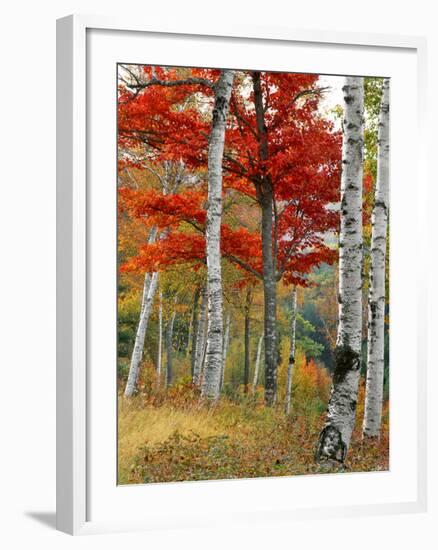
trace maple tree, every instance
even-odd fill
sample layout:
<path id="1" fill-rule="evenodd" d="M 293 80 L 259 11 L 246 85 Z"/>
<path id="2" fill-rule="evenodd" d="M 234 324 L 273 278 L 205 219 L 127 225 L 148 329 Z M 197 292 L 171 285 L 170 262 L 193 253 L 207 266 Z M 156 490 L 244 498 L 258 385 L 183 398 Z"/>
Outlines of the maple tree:
<path id="1" fill-rule="evenodd" d="M 306 279 L 302 276 L 323 261 L 331 261 L 334 257 L 331 250 L 324 244 L 323 233 L 337 227 L 337 213 L 326 207 L 338 199 L 340 148 L 339 136 L 333 132 L 332 125 L 318 115 L 318 101 L 323 90 L 316 87 L 318 76 L 283 73 L 267 73 L 251 72 L 243 75 L 241 86 L 250 91 L 249 96 L 235 94 L 232 101 L 232 111 L 236 122 L 230 140 L 230 153 L 224 157 L 231 176 L 230 187 L 236 181 L 238 190 L 256 201 L 261 211 L 261 253 L 263 266 L 262 275 L 265 304 L 265 399 L 267 404 L 274 403 L 276 392 L 277 347 L 276 322 L 276 284 L 284 277 L 288 283 L 306 285 Z"/>
<path id="2" fill-rule="evenodd" d="M 261 228 L 252 230 L 223 221 L 221 228 L 221 256 L 263 282 L 265 299 L 265 368 L 266 402 L 271 405 L 275 398 L 276 348 L 276 285 L 282 278 L 287 284 L 307 285 L 306 276 L 316 264 L 333 261 L 335 253 L 324 241 L 324 234 L 337 228 L 338 216 L 336 210 L 329 207 L 339 199 L 340 136 L 333 129 L 331 123 L 320 116 L 317 105 L 324 90 L 317 87 L 317 76 L 280 73 L 239 72 L 235 80 L 231 101 L 224 156 L 224 197 L 238 194 L 250 200 L 258 210 L 254 214 Z M 185 188 L 181 193 L 164 196 L 155 191 L 120 190 L 122 204 L 133 216 L 145 217 L 145 223 L 172 229 L 160 242 L 142 246 L 138 255 L 125 264 L 124 269 L 162 269 L 183 262 L 201 263 L 205 261 L 206 188 L 205 183 L 206 158 L 208 143 L 208 121 L 204 114 L 205 105 L 211 105 L 211 87 L 203 80 L 212 77 L 209 71 L 191 70 L 186 80 L 191 83 L 166 87 L 158 93 L 159 85 L 146 87 L 140 92 L 122 92 L 120 104 L 120 143 L 132 147 L 147 144 L 156 163 L 166 159 L 179 160 L 199 174 L 201 185 Z M 175 81 L 179 75 L 172 69 L 165 74 L 166 81 Z"/>

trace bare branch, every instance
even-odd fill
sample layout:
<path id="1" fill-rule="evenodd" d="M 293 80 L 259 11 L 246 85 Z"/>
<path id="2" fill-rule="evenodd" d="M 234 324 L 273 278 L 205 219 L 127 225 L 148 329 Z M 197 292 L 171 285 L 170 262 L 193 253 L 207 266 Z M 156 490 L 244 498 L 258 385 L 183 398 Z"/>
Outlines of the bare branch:
<path id="1" fill-rule="evenodd" d="M 151 86 L 155 86 L 157 85 L 165 87 L 171 87 L 183 85 L 200 85 L 205 86 L 209 88 L 214 88 L 215 84 L 211 81 L 207 79 L 200 78 L 194 77 L 189 77 L 184 79 L 170 80 L 168 81 L 159 79 L 153 76 L 150 80 L 143 82 L 129 85 L 129 87 L 135 90 L 142 90 Z"/>
<path id="2" fill-rule="evenodd" d="M 167 188 L 163 177 L 156 171 L 146 164 L 144 164 L 143 167 L 151 173 L 157 177 L 161 184 L 163 189 Z"/>
<path id="3" fill-rule="evenodd" d="M 323 87 L 319 88 L 306 90 L 304 90 L 300 92 L 292 99 L 288 105 L 288 106 L 292 106 L 295 103 L 301 98 L 306 96 L 313 95 L 321 96 L 324 92 L 330 89 L 329 87 Z"/>

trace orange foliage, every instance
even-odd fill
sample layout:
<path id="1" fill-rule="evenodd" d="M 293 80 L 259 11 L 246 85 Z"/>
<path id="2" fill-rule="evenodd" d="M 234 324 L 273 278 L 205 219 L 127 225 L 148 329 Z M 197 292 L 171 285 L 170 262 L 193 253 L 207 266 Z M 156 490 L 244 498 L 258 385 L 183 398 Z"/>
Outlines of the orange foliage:
<path id="1" fill-rule="evenodd" d="M 307 285 L 307 275 L 314 266 L 335 261 L 336 252 L 328 247 L 323 236 L 327 231 L 337 230 L 339 213 L 328 206 L 339 200 L 339 180 L 341 153 L 341 135 L 334 131 L 332 123 L 319 116 L 318 106 L 317 75 L 261 72 L 260 77 L 264 105 L 269 157 L 261 159 L 253 93 L 247 93 L 252 87 L 253 73 L 240 70 L 235 80 L 226 135 L 224 162 L 224 195 L 250 198 L 257 207 L 261 198 L 257 196 L 261 178 L 269 175 L 276 204 L 279 208 L 276 231 L 278 272 L 286 284 Z M 201 174 L 207 172 L 207 153 L 213 91 L 202 79 L 214 82 L 219 74 L 217 70 L 158 67 L 144 67 L 145 78 L 171 81 L 190 78 L 192 83 L 175 86 L 151 85 L 137 92 L 129 90 L 122 82 L 119 92 L 119 145 L 121 150 L 142 148 L 148 151 L 148 159 L 142 162 L 183 161 L 187 168 Z M 128 262 L 124 269 L 164 269 L 177 263 L 205 263 L 201 241 L 204 237 L 206 213 L 205 208 L 206 197 L 205 180 L 201 178 L 195 188 L 180 189 L 178 193 L 165 196 L 154 190 L 140 191 L 124 188 L 119 189 L 122 210 L 150 226 L 169 230 L 169 235 L 155 246 L 143 247 L 138 257 Z M 259 227 L 236 229 L 233 223 L 222 223 L 222 254 L 247 273 L 261 277 L 262 266 Z M 121 171 L 128 165 L 141 169 L 141 162 L 132 161 L 129 155 L 119 161 Z"/>

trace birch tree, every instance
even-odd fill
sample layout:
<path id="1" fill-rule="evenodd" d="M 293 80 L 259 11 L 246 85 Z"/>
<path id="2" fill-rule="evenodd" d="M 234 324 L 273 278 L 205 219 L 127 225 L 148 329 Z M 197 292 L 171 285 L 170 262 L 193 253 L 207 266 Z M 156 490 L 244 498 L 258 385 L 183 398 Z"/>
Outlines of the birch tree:
<path id="1" fill-rule="evenodd" d="M 290 348 L 288 364 L 287 384 L 286 391 L 285 410 L 286 416 L 290 414 L 291 399 L 291 395 L 293 376 L 293 372 L 295 361 L 296 330 L 297 304 L 297 290 L 295 285 L 292 292 L 291 301 L 291 312 L 290 335 Z"/>
<path id="2" fill-rule="evenodd" d="M 159 296 L 158 321 L 158 341 L 157 364 L 157 388 L 159 388 L 161 381 L 162 359 L 162 354 L 163 320 L 162 295 L 162 294 L 160 291 Z"/>
<path id="3" fill-rule="evenodd" d="M 234 72 L 229 70 L 223 70 L 215 87 L 215 99 L 212 117 L 212 124 L 209 142 L 208 161 L 208 198 L 206 232 L 207 279 L 208 313 L 207 343 L 205 373 L 201 392 L 202 396 L 215 401 L 219 397 L 223 357 L 222 353 L 223 333 L 223 307 L 221 261 L 220 238 L 222 211 L 222 167 L 226 125 L 234 76 Z"/>
<path id="4" fill-rule="evenodd" d="M 228 313 L 226 321 L 226 325 L 223 346 L 223 351 L 222 366 L 221 379 L 220 388 L 222 389 L 224 382 L 226 362 L 227 354 L 229 345 L 230 333 L 231 317 L 230 313 Z"/>
<path id="5" fill-rule="evenodd" d="M 125 397 L 131 397 L 135 391 L 137 383 L 143 351 L 146 331 L 148 324 L 158 283 L 158 273 L 156 271 L 151 275 L 146 273 L 143 292 L 142 307 L 140 315 L 140 319 L 137 330 L 133 353 L 132 354 L 128 378 L 124 394 Z"/>
<path id="6" fill-rule="evenodd" d="M 364 94 L 362 77 L 347 77 L 343 89 L 344 105 L 341 200 L 339 248 L 339 319 L 332 390 L 329 402 L 326 424 L 321 433 L 316 452 L 316 460 L 321 461 L 335 461 L 344 462 L 346 456 L 355 422 L 360 366 L 362 323 L 362 260 L 363 254 L 362 231 L 363 127 Z"/>
<path id="7" fill-rule="evenodd" d="M 158 273 L 145 273 L 144 280 L 141 307 L 138 326 L 131 359 L 129 372 L 124 394 L 125 397 L 131 397 L 135 390 L 139 373 L 140 365 L 142 359 L 146 332 L 157 286 L 158 280 Z M 148 241 L 151 245 L 155 242 L 157 235 L 157 228 L 153 227 L 150 232 Z"/>
<path id="8" fill-rule="evenodd" d="M 190 355 L 189 354 L 190 342 L 192 341 L 193 321 L 193 315 L 191 315 L 190 318 L 189 323 L 189 327 L 187 333 L 187 339 L 185 347 L 185 351 L 184 354 L 186 358 Z"/>
<path id="9" fill-rule="evenodd" d="M 201 306 L 197 330 L 194 365 L 193 368 L 193 384 L 199 385 L 201 381 L 201 375 L 203 360 L 205 339 L 206 335 L 207 309 L 207 295 L 206 288 L 202 290 Z"/>
<path id="10" fill-rule="evenodd" d="M 193 305 L 193 311 L 192 334 L 191 362 L 191 372 L 192 380 L 194 379 L 194 375 L 197 355 L 197 344 L 199 329 L 199 323 L 198 312 L 200 292 L 200 288 L 196 287 L 194 294 Z"/>
<path id="11" fill-rule="evenodd" d="M 263 333 L 259 339 L 257 348 L 257 352 L 255 365 L 254 370 L 252 389 L 254 395 L 255 394 L 257 386 L 259 374 L 261 359 L 261 354 L 264 337 Z"/>
<path id="12" fill-rule="evenodd" d="M 172 384 L 173 378 L 173 361 L 172 363 L 173 355 L 172 345 L 173 337 L 173 331 L 176 314 L 175 309 L 171 314 L 168 320 L 166 328 L 166 386 L 168 387 Z"/>
<path id="13" fill-rule="evenodd" d="M 369 437 L 378 437 L 380 432 L 383 392 L 384 362 L 384 328 L 385 306 L 385 276 L 389 195 L 389 100 L 390 86 L 389 79 L 384 79 L 383 83 L 378 130 L 378 148 L 377 181 L 375 193 L 375 200 L 372 214 L 371 259 L 371 266 L 370 285 L 368 303 L 368 345 L 365 411 L 363 427 L 363 435 Z"/>
<path id="14" fill-rule="evenodd" d="M 144 283 L 141 307 L 135 342 L 131 360 L 127 383 L 124 393 L 125 397 L 131 397 L 135 390 L 139 372 L 144 346 L 146 332 L 151 311 L 158 282 L 158 274 L 154 272 L 152 275 L 147 272 L 144 277 Z M 167 195 L 169 191 L 174 193 L 182 181 L 182 177 L 179 173 L 175 178 L 171 186 L 170 167 L 170 163 L 165 163 L 165 173 L 163 177 L 155 170 L 145 165 L 146 169 L 152 173 L 158 178 L 162 189 L 163 195 Z M 152 226 L 147 244 L 154 244 L 158 235 L 157 228 Z M 168 231 L 166 230 L 161 232 L 160 238 L 166 237 Z"/>

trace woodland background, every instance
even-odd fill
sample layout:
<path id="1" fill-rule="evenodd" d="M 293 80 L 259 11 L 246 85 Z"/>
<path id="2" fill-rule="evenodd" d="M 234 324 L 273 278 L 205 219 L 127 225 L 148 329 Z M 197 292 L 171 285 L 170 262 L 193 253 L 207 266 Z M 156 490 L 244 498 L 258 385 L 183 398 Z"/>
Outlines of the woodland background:
<path id="1" fill-rule="evenodd" d="M 218 162 L 223 178 L 221 229 L 222 278 L 220 318 L 221 334 L 217 392 L 211 379 L 215 360 L 210 325 L 214 310 L 206 272 L 206 245 L 212 237 L 207 223 L 212 184 L 210 139 L 212 103 L 225 71 L 119 65 L 119 355 L 119 387 L 125 398 L 119 398 L 119 483 L 282 475 L 320 471 L 313 458 L 327 405 L 336 361 L 338 321 L 338 248 L 341 152 L 345 124 L 351 125 L 343 103 L 344 78 L 296 74 L 235 72 L 226 120 L 225 150 Z M 383 287 L 381 361 L 386 375 L 378 383 L 383 389 L 383 425 L 363 432 L 379 439 L 369 442 L 360 438 L 364 409 L 368 332 L 368 296 L 371 278 L 372 216 L 381 216 L 376 188 L 379 173 L 385 173 L 378 159 L 384 144 L 378 132 L 382 100 L 382 78 L 361 79 L 364 107 L 364 142 L 360 152 L 360 231 L 360 257 L 362 313 L 359 358 L 361 372 L 354 444 L 347 470 L 388 469 L 389 351 L 389 253 L 382 267 Z M 215 400 L 213 409 L 200 406 L 203 396 Z M 273 271 L 267 268 L 272 241 Z M 271 198 L 267 197 L 266 186 L 272 186 Z M 270 307 L 271 294 L 277 305 Z"/>
<path id="2" fill-rule="evenodd" d="M 5 392 L 0 403 L 2 418 L 7 419 L 14 410 L 14 422 L 3 421 L 3 437 L 15 451 L 1 453 L 0 462 L 3 472 L 19 473 L 29 470 L 29 449 L 32 449 L 32 470 L 39 474 L 27 476 L 26 483 L 17 484 L 17 475 L 5 476 L 0 504 L 3 521 L 1 541 L 14 549 L 29 545 L 38 548 L 96 548 L 96 537 L 70 538 L 54 530 L 55 504 L 55 250 L 55 165 L 47 162 L 47 150 L 55 150 L 55 19 L 73 12 L 115 14 L 120 13 L 120 3 L 109 0 L 60 0 L 57 4 L 44 0 L 39 3 L 20 1 L 5 6 L 4 19 L 21 25 L 19 33 L 15 24 L 5 25 L 1 38 L 2 66 L 8 66 L 12 50 L 17 66 L 25 67 L 28 79 L 36 83 L 41 78 L 41 59 L 46 63 L 46 86 L 34 87 L 30 102 L 28 86 L 16 86 L 12 95 L 8 86 L 0 88 L 2 104 L 12 106 L 3 112 L 3 124 L 8 131 L 1 136 L 3 149 L 9 161 L 4 165 L 4 181 L 15 182 L 19 165 L 21 186 L 4 185 L 4 204 L 15 204 L 20 196 L 21 216 L 17 217 L 16 209 L 6 207 L 0 219 L 2 234 L 7 236 L 13 227 L 14 239 L 3 238 L 4 254 L 16 268 L 2 270 L 0 277 L 4 290 L 1 325 L 6 342 L 4 365 L 17 364 L 16 350 L 21 346 L 22 334 L 16 330 L 28 303 L 28 295 L 22 291 L 29 281 L 29 264 L 46 266 L 33 272 L 33 281 L 39 291 L 35 296 L 34 309 L 39 312 L 39 321 L 28 334 L 27 348 L 33 350 L 33 361 L 26 354 L 18 360 L 21 370 L 20 400 L 25 406 L 17 407 L 17 392 Z M 438 94 L 438 36 L 436 32 L 435 3 L 430 0 L 418 0 L 415 9 L 403 10 L 398 2 L 370 0 L 360 16 L 350 9 L 351 2 L 340 0 L 330 3 L 316 0 L 309 20 L 308 6 L 273 0 L 267 10 L 264 2 L 256 0 L 249 2 L 224 2 L 226 9 L 215 14 L 217 25 L 229 25 L 230 12 L 238 25 L 279 25 L 278 13 L 281 9 L 282 19 L 303 28 L 363 32 L 397 33 L 427 36 L 429 54 L 426 68 L 430 98 Z M 320 548 L 326 539 L 325 525 L 342 532 L 355 543 L 357 550 L 367 549 L 378 537 L 383 546 L 397 545 L 401 550 L 420 544 L 424 549 L 434 548 L 438 503 L 438 484 L 436 469 L 431 468 L 429 474 L 429 512 L 422 514 L 353 518 L 331 518 L 321 522 L 297 521 L 293 523 L 293 539 L 312 548 Z M 203 529 L 192 528 L 154 532 L 100 535 L 99 540 L 109 548 L 119 548 L 121 544 L 152 544 L 157 548 L 205 548 L 205 536 L 210 537 L 211 548 L 222 548 L 232 540 L 235 548 L 249 543 L 254 548 L 284 545 L 291 532 L 291 521 L 279 521 L 274 524 L 245 525 Z M 158 26 L 164 21 L 177 25 L 205 25 L 209 19 L 204 2 L 190 0 L 184 3 L 172 2 L 152 7 L 139 0 L 126 0 L 122 8 Z M 22 113 L 31 127 L 38 128 L 40 138 L 27 151 L 24 164 L 22 147 L 16 147 L 23 137 L 23 126 L 17 124 L 17 113 Z M 427 135 L 430 168 L 435 154 L 434 137 L 438 119 L 437 103 L 429 101 Z M 431 463 L 438 451 L 434 434 L 438 416 L 436 401 L 429 398 L 429 456 Z M 438 305 L 436 287 L 431 285 L 427 314 L 430 332 L 437 332 L 436 316 L 432 315 Z M 438 199 L 437 190 L 430 177 L 429 196 L 429 218 Z M 437 270 L 436 255 L 429 254 L 425 268 L 430 274 Z M 436 369 L 429 368 L 429 387 L 436 388 L 438 377 Z M 428 338 L 429 365 L 433 363 L 432 339 Z"/>

